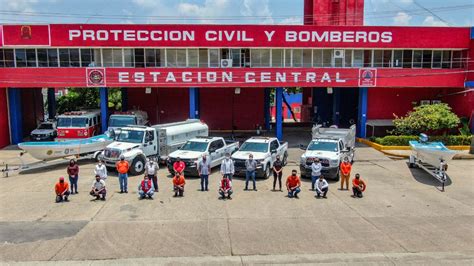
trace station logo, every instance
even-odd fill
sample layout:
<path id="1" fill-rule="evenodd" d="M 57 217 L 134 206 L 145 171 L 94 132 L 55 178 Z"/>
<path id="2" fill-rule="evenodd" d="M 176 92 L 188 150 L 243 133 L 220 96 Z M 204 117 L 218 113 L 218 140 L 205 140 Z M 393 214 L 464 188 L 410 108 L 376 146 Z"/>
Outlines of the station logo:
<path id="1" fill-rule="evenodd" d="M 359 71 L 359 87 L 375 87 L 376 85 L 377 73 L 377 69 L 373 68 L 360 68 Z"/>
<path id="2" fill-rule="evenodd" d="M 32 30 L 31 26 L 29 26 L 23 25 L 25 26 L 21 26 L 20 30 L 20 34 L 22 39 L 28 40 L 32 38 Z"/>
<path id="3" fill-rule="evenodd" d="M 86 73 L 87 87 L 95 87 L 106 86 L 105 68 L 86 68 Z"/>

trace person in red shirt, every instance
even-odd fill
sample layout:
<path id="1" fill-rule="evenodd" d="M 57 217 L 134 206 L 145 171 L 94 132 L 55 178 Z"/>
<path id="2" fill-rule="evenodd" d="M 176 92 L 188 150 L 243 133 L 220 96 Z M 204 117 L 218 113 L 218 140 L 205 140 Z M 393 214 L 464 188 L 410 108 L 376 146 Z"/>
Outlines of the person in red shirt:
<path id="1" fill-rule="evenodd" d="M 173 179 L 173 187 L 174 193 L 175 191 L 174 197 L 180 196 L 180 197 L 184 196 L 184 192 L 185 180 L 184 176 L 179 174 L 178 172 L 175 172 L 175 175 Z"/>
<path id="2" fill-rule="evenodd" d="M 353 184 L 353 197 L 357 197 L 362 198 L 363 196 L 362 192 L 364 192 L 366 188 L 366 184 L 362 179 L 361 180 L 358 172 L 355 176 L 355 177 L 352 182 Z"/>
<path id="3" fill-rule="evenodd" d="M 69 185 L 66 181 L 65 183 L 64 177 L 60 177 L 58 182 L 55 184 L 56 202 L 61 202 L 63 201 L 68 202 L 68 197 L 70 193 L 69 190 Z"/>
<path id="4" fill-rule="evenodd" d="M 154 188 L 151 178 L 150 180 L 148 175 L 145 175 L 143 180 L 140 183 L 138 187 L 138 193 L 140 197 L 140 199 L 145 199 L 147 196 L 149 199 L 153 199 L 154 192 Z"/>
<path id="5" fill-rule="evenodd" d="M 292 170 L 292 175 L 291 175 L 287 178 L 286 185 L 288 192 L 288 196 L 289 198 L 293 198 L 293 197 L 298 199 L 298 193 L 302 192 L 300 188 L 301 184 L 299 176 L 297 176 L 297 170 Z"/>
<path id="6" fill-rule="evenodd" d="M 69 181 L 71 185 L 71 194 L 78 193 L 77 188 L 78 181 L 79 167 L 75 160 L 73 159 L 71 159 L 69 164 L 67 168 L 67 173 L 69 177 Z"/>
<path id="7" fill-rule="evenodd" d="M 345 157 L 343 161 L 340 165 L 341 181 L 341 185 L 340 190 L 343 190 L 344 184 L 344 182 L 346 186 L 346 190 L 348 190 L 351 170 L 352 166 L 350 162 L 349 161 L 348 157 Z"/>
<path id="8" fill-rule="evenodd" d="M 220 194 L 222 199 L 226 199 L 226 198 L 230 200 L 232 199 L 231 196 L 233 192 L 232 187 L 232 182 L 228 177 L 227 175 L 223 175 L 222 179 L 220 183 L 219 190 L 219 194 Z"/>
<path id="9" fill-rule="evenodd" d="M 178 157 L 176 162 L 173 164 L 173 168 L 174 172 L 180 174 L 178 175 L 182 175 L 184 170 L 186 166 L 184 162 L 182 161 L 181 161 L 180 157 Z"/>

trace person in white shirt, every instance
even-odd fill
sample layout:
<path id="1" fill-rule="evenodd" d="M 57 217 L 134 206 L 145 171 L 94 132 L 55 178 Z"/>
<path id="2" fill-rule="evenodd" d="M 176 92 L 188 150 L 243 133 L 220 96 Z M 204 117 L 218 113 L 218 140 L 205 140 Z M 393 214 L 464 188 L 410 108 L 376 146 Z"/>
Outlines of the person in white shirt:
<path id="1" fill-rule="evenodd" d="M 96 200 L 101 199 L 101 200 L 105 200 L 106 194 L 106 190 L 105 181 L 101 179 L 99 175 L 96 175 L 95 180 L 93 181 L 90 193 L 91 196 L 96 197 Z"/>
<path id="2" fill-rule="evenodd" d="M 327 198 L 326 195 L 328 191 L 328 182 L 325 180 L 323 175 L 320 175 L 318 180 L 316 182 L 316 187 L 315 185 L 316 193 L 316 197 L 319 198 L 321 197 L 321 193 L 323 198 Z"/>
<path id="3" fill-rule="evenodd" d="M 315 183 L 316 181 L 321 175 L 322 166 L 320 162 L 319 158 L 314 158 L 313 162 L 311 165 L 311 177 L 312 191 L 316 190 L 315 189 Z"/>
<path id="4" fill-rule="evenodd" d="M 232 178 L 235 172 L 234 165 L 234 163 L 231 158 L 230 153 L 226 153 L 225 155 L 225 159 L 222 161 L 221 166 L 221 174 L 227 176 L 232 182 Z"/>
<path id="5" fill-rule="evenodd" d="M 158 192 L 159 191 L 158 186 L 158 178 L 157 174 L 159 169 L 159 165 L 154 160 L 150 160 L 148 157 L 147 162 L 145 165 L 145 173 L 148 177 L 151 181 L 152 180 L 154 188 L 154 191 Z"/>
<path id="6" fill-rule="evenodd" d="M 107 169 L 105 165 L 101 159 L 96 166 L 94 171 L 95 175 L 99 175 L 102 180 L 106 180 L 107 178 Z"/>

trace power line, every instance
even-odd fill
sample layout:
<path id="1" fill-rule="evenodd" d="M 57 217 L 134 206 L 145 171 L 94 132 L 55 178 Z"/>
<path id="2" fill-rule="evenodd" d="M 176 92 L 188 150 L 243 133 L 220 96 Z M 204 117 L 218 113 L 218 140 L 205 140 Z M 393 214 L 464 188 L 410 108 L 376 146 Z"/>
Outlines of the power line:
<path id="1" fill-rule="evenodd" d="M 425 7 L 420 4 L 415 0 L 413 0 L 413 3 L 423 9 L 437 18 L 441 21 L 445 23 L 450 26 L 452 26 L 449 22 L 445 20 L 433 12 L 429 9 Z"/>

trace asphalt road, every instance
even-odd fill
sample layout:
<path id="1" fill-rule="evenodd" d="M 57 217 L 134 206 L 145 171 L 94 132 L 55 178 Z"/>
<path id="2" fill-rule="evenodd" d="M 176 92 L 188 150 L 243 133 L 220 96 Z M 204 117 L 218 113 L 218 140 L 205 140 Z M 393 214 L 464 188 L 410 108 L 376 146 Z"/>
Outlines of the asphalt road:
<path id="1" fill-rule="evenodd" d="M 131 177 L 129 181 L 130 194 L 118 194 L 118 179 L 114 173 L 107 181 L 109 195 L 106 201 L 92 201 L 88 193 L 93 177 L 93 163 L 82 162 L 80 166 L 79 194 L 71 196 L 69 203 L 54 204 L 53 187 L 58 177 L 65 174 L 64 165 L 33 173 L 0 179 L 0 262 L 28 262 L 42 265 L 46 263 L 91 264 L 200 264 L 229 265 L 282 263 L 287 264 L 322 263 L 335 264 L 433 264 L 444 265 L 449 263 L 472 265 L 474 261 L 474 160 L 453 160 L 449 168 L 450 180 L 445 192 L 439 191 L 437 182 L 419 169 L 408 169 L 405 160 L 393 160 L 368 147 L 358 147 L 353 172 L 358 172 L 367 181 L 368 187 L 363 199 L 353 199 L 350 192 L 338 190 L 339 184 L 331 182 L 327 199 L 316 199 L 310 190 L 310 181 L 304 180 L 300 199 L 289 199 L 284 192 L 272 192 L 272 179 L 257 181 L 258 191 L 243 191 L 244 180 L 234 179 L 234 200 L 218 200 L 217 189 L 218 175 L 216 169 L 210 179 L 210 192 L 199 192 L 199 179 L 187 178 L 185 198 L 172 198 L 171 181 L 164 169 L 159 174 L 160 191 L 154 200 L 139 200 L 136 190 L 140 177 Z M 301 151 L 293 147 L 290 151 L 290 162 L 283 172 L 285 177 L 295 168 Z"/>

